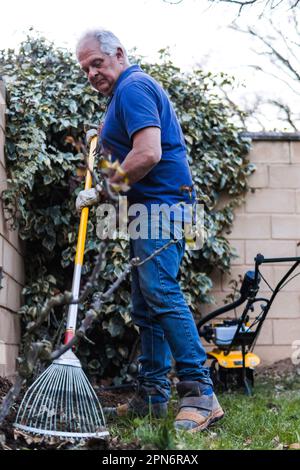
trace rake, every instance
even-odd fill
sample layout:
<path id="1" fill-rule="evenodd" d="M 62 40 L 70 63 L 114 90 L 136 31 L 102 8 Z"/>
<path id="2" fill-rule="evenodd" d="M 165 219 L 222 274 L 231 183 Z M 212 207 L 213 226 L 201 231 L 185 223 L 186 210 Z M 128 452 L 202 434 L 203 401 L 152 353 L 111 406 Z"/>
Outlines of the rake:
<path id="1" fill-rule="evenodd" d="M 104 437 L 110 435 L 105 426 L 105 420 L 100 403 L 92 387 L 82 369 L 80 362 L 70 348 L 50 365 L 30 387 L 25 394 L 18 411 L 14 426 L 26 432 L 43 435 L 59 437 L 63 439 L 74 438 Z M 72 286 L 72 293 L 74 300 L 78 299 L 87 227 L 89 209 L 86 207 L 82 209 L 77 244 Z M 70 304 L 69 309 L 64 344 L 68 344 L 75 334 L 78 304 Z M 89 136 L 91 140 L 89 154 L 89 168 L 93 169 L 94 159 L 94 153 L 97 142 L 97 131 L 89 131 Z M 85 189 L 91 188 L 92 184 L 91 172 L 87 171 L 85 182 Z"/>

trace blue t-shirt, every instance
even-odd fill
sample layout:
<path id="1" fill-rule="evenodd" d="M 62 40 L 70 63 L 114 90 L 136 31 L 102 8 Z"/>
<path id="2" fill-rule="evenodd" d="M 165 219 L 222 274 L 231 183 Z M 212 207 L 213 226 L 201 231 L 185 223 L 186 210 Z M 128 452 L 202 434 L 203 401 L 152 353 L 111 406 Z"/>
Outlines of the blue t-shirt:
<path id="1" fill-rule="evenodd" d="M 195 200 L 195 195 L 192 185 L 192 180 L 186 154 L 186 148 L 182 131 L 173 107 L 166 93 L 160 85 L 137 65 L 133 65 L 126 69 L 119 77 L 114 87 L 112 96 L 110 100 L 101 133 L 101 142 L 103 149 L 111 155 L 113 161 L 117 160 L 121 163 L 132 149 L 133 143 L 133 135 L 138 131 L 144 128 L 153 126 L 161 128 L 161 138 L 162 156 L 158 164 L 144 177 L 139 181 L 133 184 L 127 193 L 129 204 L 142 203 L 148 207 L 153 204 L 167 204 L 168 206 L 177 205 L 181 202 L 193 204 Z"/>

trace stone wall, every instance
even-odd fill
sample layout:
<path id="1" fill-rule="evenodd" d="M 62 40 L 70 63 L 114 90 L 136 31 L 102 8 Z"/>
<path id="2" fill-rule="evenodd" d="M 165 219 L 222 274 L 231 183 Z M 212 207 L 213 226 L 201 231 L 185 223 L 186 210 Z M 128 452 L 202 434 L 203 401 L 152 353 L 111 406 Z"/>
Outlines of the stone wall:
<path id="1" fill-rule="evenodd" d="M 8 229 L 8 225 L 5 221 L 1 200 L 0 201 L 0 264 L 2 276 L 1 275 L 0 304 L 0 376 L 5 376 L 13 380 L 15 372 L 15 362 L 18 352 L 18 346 L 20 339 L 20 326 L 18 317 L 16 313 L 21 304 L 21 291 L 24 284 L 24 270 L 22 254 L 24 252 L 23 247 L 16 232 Z M 4 150 L 5 132 L 5 90 L 3 82 L 0 79 L 0 192 L 8 186 L 6 182 L 7 176 L 5 166 Z"/>
<path id="2" fill-rule="evenodd" d="M 298 245 L 300 241 L 300 134 L 269 134 L 252 134 L 253 142 L 249 158 L 256 166 L 257 170 L 250 178 L 251 192 L 247 195 L 245 204 L 237 210 L 232 232 L 229 237 L 232 246 L 236 248 L 239 257 L 233 262 L 231 275 L 215 274 L 214 279 L 214 294 L 216 301 L 216 306 L 204 308 L 205 314 L 222 305 L 224 297 L 232 292 L 231 280 L 236 280 L 248 270 L 253 269 L 255 254 L 260 253 L 267 257 L 283 257 L 300 256 L 300 249 Z M 270 363 L 280 359 L 289 358 L 292 353 L 292 342 L 300 339 L 300 276 L 292 280 L 278 295 L 269 312 L 255 349 L 265 363 Z M 290 264 L 281 264 L 263 265 L 261 272 L 272 287 L 278 282 Z M 261 282 L 261 292 L 269 297 L 270 291 L 266 284 Z M 300 272 L 298 268 L 294 273 Z"/>

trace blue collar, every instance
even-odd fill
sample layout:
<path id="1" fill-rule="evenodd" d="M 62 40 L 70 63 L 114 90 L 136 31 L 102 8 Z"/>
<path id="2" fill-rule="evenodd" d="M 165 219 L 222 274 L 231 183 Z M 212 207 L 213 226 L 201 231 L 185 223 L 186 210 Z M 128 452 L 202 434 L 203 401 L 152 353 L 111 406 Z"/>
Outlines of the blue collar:
<path id="1" fill-rule="evenodd" d="M 112 91 L 112 95 L 115 93 L 118 87 L 122 81 L 126 79 L 129 75 L 135 72 L 142 72 L 142 70 L 139 65 L 135 64 L 126 69 L 121 73 L 114 86 Z"/>

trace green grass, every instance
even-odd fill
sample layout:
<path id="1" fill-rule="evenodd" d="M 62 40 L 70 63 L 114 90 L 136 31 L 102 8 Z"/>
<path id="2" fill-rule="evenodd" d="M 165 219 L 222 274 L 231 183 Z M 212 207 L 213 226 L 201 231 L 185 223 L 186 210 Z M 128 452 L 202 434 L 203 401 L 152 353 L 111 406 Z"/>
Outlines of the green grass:
<path id="1" fill-rule="evenodd" d="M 120 418 L 116 421 L 108 424 L 112 437 L 118 437 L 126 444 L 137 441 L 144 449 L 177 449 L 181 450 L 210 449 L 277 449 L 288 448 L 290 444 L 300 443 L 300 376 L 279 379 L 261 379 L 256 382 L 253 397 L 248 397 L 241 392 L 233 392 L 219 393 L 218 398 L 225 412 L 225 417 L 220 422 L 201 433 L 192 434 L 185 432 L 176 433 L 172 425 L 176 410 L 176 403 L 175 396 L 172 401 L 168 417 L 164 419 L 155 419 L 150 416 L 143 418 Z"/>

